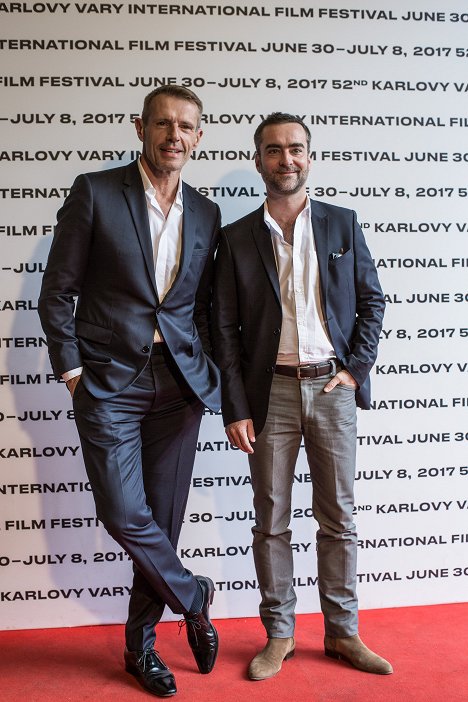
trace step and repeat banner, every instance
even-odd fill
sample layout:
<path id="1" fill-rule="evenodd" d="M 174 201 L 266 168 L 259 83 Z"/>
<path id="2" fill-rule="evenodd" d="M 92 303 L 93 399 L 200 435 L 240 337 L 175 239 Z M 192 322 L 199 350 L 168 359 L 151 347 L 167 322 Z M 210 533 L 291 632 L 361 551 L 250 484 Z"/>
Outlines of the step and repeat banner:
<path id="1" fill-rule="evenodd" d="M 0 624 L 3 629 L 124 622 L 131 579 L 131 562 L 97 522 L 66 387 L 53 379 L 36 310 L 39 287 L 53 233 L 56 212 L 78 173 L 120 166 L 138 156 L 139 144 L 133 124 L 147 92 L 164 83 L 183 84 L 198 93 L 204 102 L 203 139 L 183 174 L 186 180 L 220 205 L 226 223 L 261 205 L 265 188 L 254 167 L 253 132 L 263 116 L 276 109 L 300 115 L 311 129 L 313 158 L 309 187 L 311 197 L 356 209 L 379 272 L 388 303 L 377 362 L 372 374 L 373 410 L 359 413 L 355 511 L 359 534 L 358 580 L 361 608 L 464 601 L 468 585 L 468 8 L 464 2 L 432 0 L 409 2 L 244 2 L 238 3 L 60 2 L 0 2 L 1 101 L 0 114 L 1 281 L 0 310 Z M 207 413 L 201 426 L 193 483 L 178 553 L 189 570 L 210 575 L 216 583 L 215 617 L 256 616 L 259 596 L 250 545 L 253 516 L 247 459 L 227 443 L 220 417 Z M 292 523 L 298 612 L 319 611 L 310 479 L 303 450 L 296 471 Z"/>

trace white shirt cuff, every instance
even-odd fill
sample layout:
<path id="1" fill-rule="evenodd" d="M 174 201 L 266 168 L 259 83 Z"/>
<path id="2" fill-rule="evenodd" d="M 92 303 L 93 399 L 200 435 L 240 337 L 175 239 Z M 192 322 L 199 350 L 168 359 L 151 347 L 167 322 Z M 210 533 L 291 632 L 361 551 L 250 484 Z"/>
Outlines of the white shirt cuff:
<path id="1" fill-rule="evenodd" d="M 82 367 L 78 367 L 78 368 L 73 369 L 62 374 L 62 379 L 66 382 L 74 377 L 81 375 L 83 369 Z"/>

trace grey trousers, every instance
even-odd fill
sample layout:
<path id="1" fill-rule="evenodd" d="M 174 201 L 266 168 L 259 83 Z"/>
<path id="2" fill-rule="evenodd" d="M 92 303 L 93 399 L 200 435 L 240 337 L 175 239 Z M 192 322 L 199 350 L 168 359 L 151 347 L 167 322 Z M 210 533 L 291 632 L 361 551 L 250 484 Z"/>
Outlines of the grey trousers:
<path id="1" fill-rule="evenodd" d="M 322 392 L 331 375 L 309 380 L 300 380 L 274 374 L 266 423 L 254 445 L 254 453 L 249 455 L 256 520 L 253 530 L 253 554 L 261 593 L 260 616 L 269 638 L 284 638 L 294 636 L 296 597 L 293 586 L 293 558 L 290 542 L 291 497 L 295 466 L 302 440 L 305 447 L 313 489 L 312 510 L 319 527 L 316 535 L 319 596 L 325 623 L 325 634 L 336 637 L 347 637 L 357 633 L 358 608 L 356 591 L 357 543 L 356 529 L 353 520 L 356 443 L 356 407 L 354 390 L 341 384 L 328 393 Z"/>

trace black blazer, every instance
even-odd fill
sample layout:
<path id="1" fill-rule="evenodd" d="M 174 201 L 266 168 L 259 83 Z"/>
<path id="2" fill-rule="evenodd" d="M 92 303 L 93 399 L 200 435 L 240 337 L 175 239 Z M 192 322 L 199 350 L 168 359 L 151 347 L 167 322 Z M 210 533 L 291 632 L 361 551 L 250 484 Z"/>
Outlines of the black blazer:
<path id="1" fill-rule="evenodd" d="M 214 254 L 219 238 L 220 214 L 218 206 L 183 183 L 183 242 L 178 275 L 162 303 L 158 300 L 147 208 L 142 181 L 136 161 L 127 166 L 78 176 L 57 218 L 58 222 L 43 279 L 39 302 L 39 313 L 46 336 L 52 367 L 57 377 L 76 367 L 83 366 L 82 380 L 87 390 L 97 398 L 107 398 L 119 393 L 133 382 L 147 364 L 157 322 L 171 354 L 195 394 L 213 411 L 219 408 L 219 373 L 210 358 L 209 316 Z"/>
<path id="2" fill-rule="evenodd" d="M 252 417 L 257 434 L 263 428 L 267 413 L 271 384 L 278 351 L 282 320 L 279 283 L 270 232 L 264 222 L 264 205 L 258 209 L 223 229 L 216 262 L 213 338 L 216 361 L 221 370 L 222 386 L 222 410 L 225 424 Z M 359 384 L 355 399 L 359 407 L 369 410 L 370 396 L 369 372 L 375 361 L 385 305 L 376 270 L 353 210 L 311 200 L 311 216 L 318 260 L 322 307 L 330 338 L 340 363 L 348 370 Z M 337 258 L 332 254 L 341 252 L 345 252 Z"/>

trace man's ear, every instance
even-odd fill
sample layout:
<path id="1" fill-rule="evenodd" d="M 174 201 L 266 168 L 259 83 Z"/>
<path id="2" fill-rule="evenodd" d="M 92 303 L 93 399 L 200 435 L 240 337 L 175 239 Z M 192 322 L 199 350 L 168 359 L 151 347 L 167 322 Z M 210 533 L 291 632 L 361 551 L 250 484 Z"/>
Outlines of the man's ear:
<path id="1" fill-rule="evenodd" d="M 137 135 L 138 136 L 139 140 L 143 142 L 144 138 L 144 127 L 142 119 L 138 116 L 134 121 L 134 123 Z"/>
<path id="2" fill-rule="evenodd" d="M 257 151 L 255 153 L 255 165 L 258 172 L 261 172 L 260 165 L 260 157 Z"/>
<path id="3" fill-rule="evenodd" d="M 195 140 L 194 148 L 198 145 L 203 135 L 203 130 L 201 129 L 197 129 L 196 142 Z"/>

